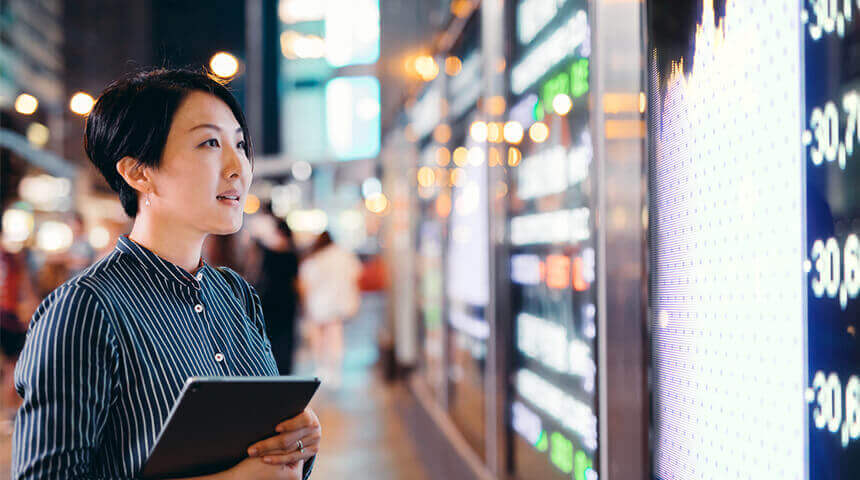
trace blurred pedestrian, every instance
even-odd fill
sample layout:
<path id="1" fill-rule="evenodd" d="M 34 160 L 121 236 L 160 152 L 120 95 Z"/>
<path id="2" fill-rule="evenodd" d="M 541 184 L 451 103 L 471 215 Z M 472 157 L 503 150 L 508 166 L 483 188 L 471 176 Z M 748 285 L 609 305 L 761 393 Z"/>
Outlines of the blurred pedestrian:
<path id="1" fill-rule="evenodd" d="M 202 260 L 202 246 L 207 236 L 232 234 L 242 227 L 244 202 L 252 179 L 251 153 L 246 122 L 238 102 L 224 85 L 202 72 L 160 69 L 134 74 L 112 84 L 102 93 L 87 118 L 85 147 L 88 157 L 117 193 L 125 213 L 134 220 L 131 232 L 118 238 L 115 250 L 49 294 L 34 314 L 15 372 L 16 388 L 24 400 L 17 414 L 13 438 L 12 479 L 138 478 L 147 455 L 189 376 L 271 376 L 279 374 L 268 345 L 259 298 L 251 285 L 232 269 L 211 266 Z M 319 420 L 310 408 L 292 420 L 271 426 L 272 436 L 249 446 L 248 457 L 207 479 L 307 479 L 322 437 Z"/>
<path id="2" fill-rule="evenodd" d="M 304 311 L 314 362 L 323 381 L 336 388 L 340 385 L 343 355 L 343 322 L 357 313 L 360 305 L 360 296 L 358 288 L 358 278 L 361 272 L 361 264 L 356 255 L 336 245 L 328 232 L 323 232 L 314 242 L 299 267 L 300 289 L 302 293 Z"/>
<path id="3" fill-rule="evenodd" d="M 275 216 L 269 208 L 264 207 L 254 221 L 255 228 L 250 229 L 258 252 L 259 272 L 256 279 L 256 288 L 261 298 L 266 327 L 280 374 L 287 375 L 292 374 L 295 348 L 296 314 L 298 300 L 297 281 L 299 259 L 295 246 L 291 229 L 284 220 Z"/>
<path id="4" fill-rule="evenodd" d="M 70 221 L 70 226 L 73 233 L 73 242 L 69 249 L 66 253 L 68 272 L 69 277 L 76 275 L 92 264 L 95 258 L 95 250 L 88 240 L 83 217 L 79 213 L 74 212 Z"/>
<path id="5" fill-rule="evenodd" d="M 0 407 L 2 407 L 2 417 L 0 421 L 4 421 L 11 416 L 20 402 L 15 392 L 13 372 L 18 357 L 24 345 L 29 318 L 38 304 L 39 299 L 35 294 L 25 258 L 26 252 L 11 253 L 0 244 Z"/>

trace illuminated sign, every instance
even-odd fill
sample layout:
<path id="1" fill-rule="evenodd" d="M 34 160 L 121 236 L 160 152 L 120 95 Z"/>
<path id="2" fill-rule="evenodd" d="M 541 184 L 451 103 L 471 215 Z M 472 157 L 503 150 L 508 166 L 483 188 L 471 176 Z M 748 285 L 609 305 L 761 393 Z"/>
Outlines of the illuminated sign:
<path id="1" fill-rule="evenodd" d="M 512 428 L 518 433 L 531 445 L 536 446 L 540 440 L 543 433 L 543 429 L 542 422 L 539 416 L 519 401 L 512 402 Z"/>
<path id="2" fill-rule="evenodd" d="M 858 163 L 857 144 L 860 140 L 860 92 L 856 68 L 857 20 L 860 16 L 860 3 L 855 0 L 834 1 L 811 0 L 802 2 L 800 15 L 804 37 L 803 56 L 805 63 L 804 99 L 805 125 L 801 137 L 805 154 L 804 171 L 806 184 L 804 245 L 806 258 L 804 263 L 807 314 L 806 329 L 806 390 L 809 466 L 810 478 L 814 480 L 832 478 L 860 478 L 860 349 L 856 329 L 860 311 L 860 271 L 860 198 L 858 194 Z"/>
<path id="3" fill-rule="evenodd" d="M 546 112 L 553 112 L 553 102 L 557 95 L 561 94 L 568 95 L 572 98 L 579 98 L 589 91 L 589 58 L 582 58 L 576 60 L 563 70 L 553 76 L 548 80 L 542 84 L 539 90 L 539 102 L 535 107 L 535 120 L 542 120 Z"/>
<path id="4" fill-rule="evenodd" d="M 517 254 L 511 256 L 511 270 L 510 274 L 513 282 L 522 285 L 536 285 L 541 283 L 542 279 L 542 263 L 539 257 L 533 254 Z"/>
<path id="5" fill-rule="evenodd" d="M 510 232 L 512 245 L 523 245 L 553 243 L 575 243 L 590 238 L 589 221 L 590 212 L 588 208 L 583 207 L 575 209 L 525 215 L 515 217 L 510 220 Z"/>
<path id="6" fill-rule="evenodd" d="M 544 74 L 569 57 L 575 55 L 587 58 L 590 54 L 590 32 L 587 15 L 585 11 L 580 10 L 545 40 L 534 46 L 525 57 L 512 68 L 511 75 L 511 86 L 513 93 L 519 95 L 540 79 Z"/>
<path id="7" fill-rule="evenodd" d="M 576 434 L 581 440 L 584 447 L 592 451 L 597 448 L 597 419 L 591 407 L 562 390 L 535 373 L 526 369 L 519 369 L 515 375 L 515 383 L 518 393 L 526 400 L 549 416 L 555 421 Z"/>
<path id="8" fill-rule="evenodd" d="M 555 145 L 524 158 L 516 170 L 517 180 L 517 197 L 524 199 L 528 199 L 563 192 L 568 188 L 567 170 L 565 162 L 567 157 L 565 148 L 561 145 Z"/>
<path id="9" fill-rule="evenodd" d="M 334 67 L 340 67 L 359 64 L 368 64 L 376 62 L 379 57 L 380 22 L 379 5 L 379 0 L 328 0 L 326 4 L 325 19 L 325 54 L 327 62 Z"/>
<path id="10" fill-rule="evenodd" d="M 586 391 L 593 391 L 596 371 L 596 365 L 592 356 L 592 350 L 589 344 L 579 339 L 568 340 L 566 327 L 561 324 L 526 313 L 519 313 L 517 317 L 517 348 L 527 356 L 558 372 L 581 377 L 584 381 L 583 386 Z"/>
<path id="11" fill-rule="evenodd" d="M 673 44 L 671 49 L 652 55 L 651 140 L 649 215 L 651 268 L 650 295 L 653 375 L 654 477 L 693 480 L 705 478 L 805 478 L 806 440 L 804 298 L 801 263 L 804 257 L 804 196 L 801 130 L 802 114 L 801 21 L 796 0 L 724 2 L 724 18 L 716 18 L 712 0 L 698 0 L 689 2 L 697 17 L 649 35 L 658 45 Z M 818 386 L 836 387 L 838 380 L 820 376 Z M 678 2 L 663 0 L 660 11 L 669 12 Z M 674 52 L 690 52 L 690 57 L 670 59 Z M 840 323 L 829 315 L 822 323 Z M 744 461 L 753 452 L 759 461 Z M 836 475 L 810 478 L 849 478 Z"/>
<path id="12" fill-rule="evenodd" d="M 331 80 L 326 84 L 326 112 L 327 130 L 330 148 L 338 159 L 345 160 L 375 157 L 380 151 L 380 96 L 379 81 L 374 77 L 363 76 L 359 77 L 338 77 Z"/>
<path id="13" fill-rule="evenodd" d="M 527 44 L 551 21 L 555 18 L 561 8 L 568 0 L 522 0 L 517 7 L 517 36 L 521 44 Z"/>

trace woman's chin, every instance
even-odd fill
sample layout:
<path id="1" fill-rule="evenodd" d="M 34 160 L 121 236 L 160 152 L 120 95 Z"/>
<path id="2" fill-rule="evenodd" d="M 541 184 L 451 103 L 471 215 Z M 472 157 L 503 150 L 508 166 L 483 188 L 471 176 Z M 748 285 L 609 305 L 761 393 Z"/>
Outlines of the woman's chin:
<path id="1" fill-rule="evenodd" d="M 232 222 L 226 222 L 223 224 L 211 229 L 209 233 L 216 235 L 228 235 L 233 234 L 237 232 L 241 229 L 243 222 L 243 217 L 240 216 L 239 219 Z"/>

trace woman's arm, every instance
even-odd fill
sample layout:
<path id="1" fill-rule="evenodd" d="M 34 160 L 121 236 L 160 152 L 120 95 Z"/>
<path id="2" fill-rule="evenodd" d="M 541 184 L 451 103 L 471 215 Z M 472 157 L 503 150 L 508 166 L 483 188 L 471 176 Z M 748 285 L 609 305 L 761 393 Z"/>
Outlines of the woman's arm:
<path id="1" fill-rule="evenodd" d="M 104 308 L 90 288 L 76 283 L 62 286 L 50 294 L 38 308 L 32 320 L 25 345 L 15 370 L 16 389 L 23 399 L 14 427 L 12 455 L 12 477 L 16 479 L 45 478 L 94 478 L 92 464 L 102 437 L 113 395 L 115 371 L 118 367 L 117 350 Z"/>

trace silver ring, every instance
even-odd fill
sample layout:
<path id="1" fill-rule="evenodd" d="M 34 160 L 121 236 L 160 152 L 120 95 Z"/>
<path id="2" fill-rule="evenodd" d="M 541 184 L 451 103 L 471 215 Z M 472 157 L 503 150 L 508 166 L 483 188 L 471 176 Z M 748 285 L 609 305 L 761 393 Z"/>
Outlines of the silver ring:
<path id="1" fill-rule="evenodd" d="M 297 448 L 299 452 L 303 454 L 304 452 L 303 444 L 301 440 L 298 440 L 297 443 Z"/>

